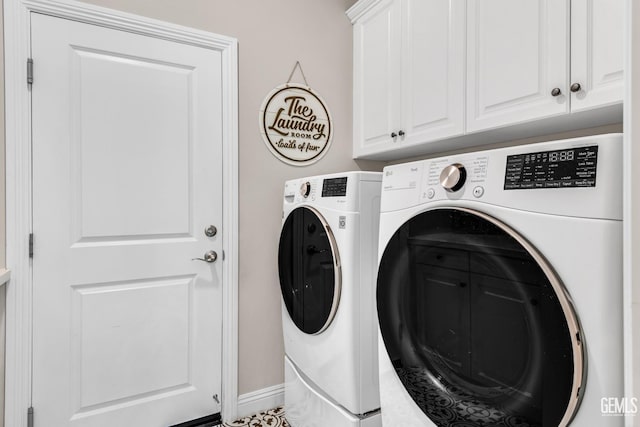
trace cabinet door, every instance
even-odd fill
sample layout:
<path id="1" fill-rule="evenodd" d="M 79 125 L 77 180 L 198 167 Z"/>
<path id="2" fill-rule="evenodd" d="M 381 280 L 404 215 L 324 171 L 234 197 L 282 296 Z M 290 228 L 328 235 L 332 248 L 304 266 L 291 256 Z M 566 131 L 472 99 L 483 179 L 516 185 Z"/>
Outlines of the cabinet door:
<path id="1" fill-rule="evenodd" d="M 468 0 L 467 40 L 467 66 L 468 76 L 467 99 L 467 131 L 475 131 L 503 126 L 561 114 L 569 111 L 568 87 L 569 35 L 569 0 Z M 553 88 L 559 88 L 560 95 L 552 96 Z"/>
<path id="2" fill-rule="evenodd" d="M 421 143 L 452 136 L 464 134 L 465 40 L 465 5 L 459 0 L 405 0 L 403 14 L 403 69 L 402 82 L 403 88 L 402 131 L 406 134 L 400 139 L 400 144 Z"/>
<path id="3" fill-rule="evenodd" d="M 586 110 L 595 107 L 621 102 L 623 98 L 624 26 L 624 20 L 625 0 L 572 0 L 571 5 L 571 84 L 580 84 L 580 90 L 571 93 L 571 111 Z"/>
<path id="4" fill-rule="evenodd" d="M 399 131 L 400 113 L 400 26 L 401 0 L 381 2 L 354 23 L 354 157 L 381 150 L 396 142 L 398 138 L 390 138 L 391 133 Z"/>

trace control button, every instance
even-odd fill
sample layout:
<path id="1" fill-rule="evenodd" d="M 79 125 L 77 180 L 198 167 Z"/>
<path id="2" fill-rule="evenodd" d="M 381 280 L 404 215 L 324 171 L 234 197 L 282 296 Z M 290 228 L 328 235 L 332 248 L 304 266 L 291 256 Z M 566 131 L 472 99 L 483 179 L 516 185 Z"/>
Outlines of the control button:
<path id="1" fill-rule="evenodd" d="M 307 198 L 309 196 L 311 189 L 311 185 L 309 181 L 302 183 L 300 187 L 300 194 L 305 198 Z"/>
<path id="2" fill-rule="evenodd" d="M 427 197 L 428 199 L 432 199 L 435 195 L 435 190 L 433 188 L 429 188 L 427 191 Z"/>
<path id="3" fill-rule="evenodd" d="M 442 171 L 439 178 L 441 186 L 448 192 L 453 192 L 457 191 L 462 188 L 465 182 L 466 178 L 466 169 L 462 164 L 458 163 L 454 163 L 445 167 Z"/>
<path id="4" fill-rule="evenodd" d="M 473 190 L 473 196 L 477 198 L 480 198 L 484 193 L 484 188 L 481 186 L 476 186 Z"/>

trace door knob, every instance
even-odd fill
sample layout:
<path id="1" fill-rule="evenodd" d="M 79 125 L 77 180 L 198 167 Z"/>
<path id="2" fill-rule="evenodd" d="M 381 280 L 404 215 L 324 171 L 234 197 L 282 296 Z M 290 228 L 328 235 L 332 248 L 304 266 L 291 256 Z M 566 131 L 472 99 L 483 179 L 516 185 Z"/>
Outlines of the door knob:
<path id="1" fill-rule="evenodd" d="M 400 130 L 398 133 L 399 136 L 402 137 L 406 134 L 405 133 L 403 130 Z"/>
<path id="2" fill-rule="evenodd" d="M 209 237 L 214 237 L 217 233 L 217 228 L 213 225 L 208 225 L 210 226 L 206 227 L 204 231 L 206 236 Z"/>
<path id="3" fill-rule="evenodd" d="M 572 92 L 577 92 L 581 90 L 581 86 L 580 83 L 575 83 L 570 86 L 571 93 Z"/>
<path id="4" fill-rule="evenodd" d="M 561 95 L 561 89 L 556 87 L 551 91 L 551 95 L 555 97 Z"/>
<path id="5" fill-rule="evenodd" d="M 393 132 L 390 134 L 391 138 L 396 138 L 397 136 L 398 135 L 394 132 Z"/>
<path id="6" fill-rule="evenodd" d="M 205 253 L 203 258 L 194 258 L 191 260 L 197 260 L 204 261 L 210 263 L 212 263 L 216 261 L 218 256 L 216 252 L 212 250 L 210 250 Z"/>

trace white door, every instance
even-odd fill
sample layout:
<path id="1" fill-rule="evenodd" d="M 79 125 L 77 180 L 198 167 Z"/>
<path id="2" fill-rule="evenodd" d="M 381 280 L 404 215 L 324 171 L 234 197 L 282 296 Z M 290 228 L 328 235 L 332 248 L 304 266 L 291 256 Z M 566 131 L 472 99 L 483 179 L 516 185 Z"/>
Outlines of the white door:
<path id="1" fill-rule="evenodd" d="M 459 0 L 437 1 L 405 0 L 403 14 L 403 75 L 401 80 L 403 97 L 402 124 L 400 128 L 405 135 L 400 138 L 400 144 L 421 143 L 464 134 L 465 70 L 465 4 Z"/>
<path id="2" fill-rule="evenodd" d="M 469 0 L 467 26 L 467 131 L 470 132 L 539 119 L 569 112 L 570 91 L 567 84 L 569 72 L 569 0 Z"/>
<path id="3" fill-rule="evenodd" d="M 400 72 L 401 68 L 401 0 L 383 1 L 354 24 L 354 156 L 356 157 L 387 149 L 399 141 L 398 132 L 400 130 L 401 100 Z"/>
<path id="4" fill-rule="evenodd" d="M 166 426 L 220 412 L 221 366 L 221 256 L 213 263 L 192 260 L 211 250 L 222 252 L 221 236 L 208 237 L 203 230 L 210 225 L 222 228 L 221 149 L 221 53 L 188 45 L 32 13 L 32 53 L 35 79 L 32 89 L 33 127 L 33 226 L 34 238 L 33 275 L 33 401 L 36 425 L 63 426 Z"/>
<path id="5" fill-rule="evenodd" d="M 624 35 L 626 2 L 622 0 L 572 0 L 571 5 L 571 85 L 571 110 L 574 112 L 621 102 L 624 96 Z"/>

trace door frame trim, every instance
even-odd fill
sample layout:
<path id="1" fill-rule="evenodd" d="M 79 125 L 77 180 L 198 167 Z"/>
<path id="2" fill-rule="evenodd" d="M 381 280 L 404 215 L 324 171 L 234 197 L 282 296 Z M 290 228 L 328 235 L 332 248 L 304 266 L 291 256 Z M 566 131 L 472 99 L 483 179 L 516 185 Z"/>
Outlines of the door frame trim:
<path id="1" fill-rule="evenodd" d="M 13 272 L 6 290 L 6 333 L 5 426 L 27 426 L 27 408 L 31 406 L 32 277 L 28 246 L 28 237 L 32 230 L 31 93 L 26 81 L 26 61 L 30 56 L 30 13 L 35 12 L 182 43 L 219 51 L 222 57 L 223 103 L 223 220 L 222 235 L 224 259 L 223 265 L 222 340 L 222 401 L 221 410 L 224 421 L 235 420 L 237 413 L 238 329 L 238 81 L 238 48 L 236 39 L 71 0 L 4 0 L 5 82 L 6 212 L 6 262 Z"/>

